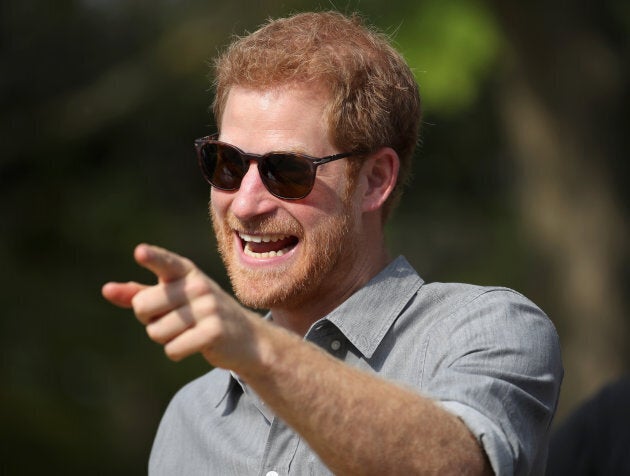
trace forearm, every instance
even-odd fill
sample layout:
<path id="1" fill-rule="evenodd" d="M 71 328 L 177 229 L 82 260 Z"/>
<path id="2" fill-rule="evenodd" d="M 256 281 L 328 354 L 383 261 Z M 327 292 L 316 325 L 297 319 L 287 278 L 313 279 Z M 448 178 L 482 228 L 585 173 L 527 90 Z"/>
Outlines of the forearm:
<path id="1" fill-rule="evenodd" d="M 491 474 L 484 452 L 462 422 L 429 399 L 377 377 L 347 366 L 313 345 L 304 342 L 295 335 L 270 326 L 262 326 L 260 339 L 262 367 L 254 366 L 238 370 L 241 375 L 275 413 L 298 432 L 335 474 Z"/>

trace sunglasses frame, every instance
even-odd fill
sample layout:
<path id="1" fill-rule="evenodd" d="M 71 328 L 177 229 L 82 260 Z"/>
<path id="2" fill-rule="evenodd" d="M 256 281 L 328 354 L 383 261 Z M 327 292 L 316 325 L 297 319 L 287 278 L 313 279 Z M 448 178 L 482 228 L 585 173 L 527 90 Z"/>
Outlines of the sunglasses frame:
<path id="1" fill-rule="evenodd" d="M 202 150 L 205 145 L 212 144 L 233 149 L 239 154 L 244 166 L 244 176 L 249 169 L 249 164 L 252 160 L 256 162 L 260 178 L 267 191 L 276 197 L 285 200 L 297 200 L 302 199 L 309 195 L 313 188 L 316 176 L 317 167 L 330 162 L 361 154 L 352 152 L 341 153 L 319 158 L 300 153 L 283 151 L 273 151 L 263 154 L 248 153 L 231 144 L 217 140 L 218 135 L 220 134 L 216 133 L 211 135 L 200 138 L 194 141 L 198 162 L 205 180 L 212 186 L 220 190 L 227 191 L 235 191 L 239 189 L 243 178 L 241 178 L 237 187 L 230 188 L 222 187 L 212 183 L 209 176 L 206 172 L 206 168 L 202 154 Z M 270 189 L 265 177 L 261 171 L 260 165 L 267 157 L 274 155 L 284 155 L 300 157 L 308 160 L 312 173 L 312 178 L 307 192 L 301 196 L 293 197 L 284 196 Z"/>

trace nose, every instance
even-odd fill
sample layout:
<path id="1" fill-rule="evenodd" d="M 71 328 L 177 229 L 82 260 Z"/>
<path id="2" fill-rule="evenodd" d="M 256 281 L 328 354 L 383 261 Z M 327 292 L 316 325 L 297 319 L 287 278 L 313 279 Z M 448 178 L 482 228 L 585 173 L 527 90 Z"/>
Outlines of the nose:
<path id="1" fill-rule="evenodd" d="M 276 198 L 267 190 L 262 182 L 258 169 L 258 165 L 255 161 L 251 161 L 249 168 L 242 180 L 239 189 L 235 192 L 235 196 L 232 202 L 231 207 L 233 214 L 238 218 L 242 220 L 246 220 L 253 217 L 271 213 L 276 207 Z"/>

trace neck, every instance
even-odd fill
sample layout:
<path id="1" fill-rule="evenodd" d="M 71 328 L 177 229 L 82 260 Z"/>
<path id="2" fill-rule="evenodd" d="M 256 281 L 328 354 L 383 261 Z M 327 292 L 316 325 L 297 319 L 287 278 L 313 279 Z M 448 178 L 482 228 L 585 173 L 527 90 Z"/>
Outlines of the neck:
<path id="1" fill-rule="evenodd" d="M 339 272 L 344 274 L 341 279 L 329 279 L 315 292 L 308 298 L 298 304 L 291 306 L 276 306 L 270 310 L 275 323 L 303 337 L 315 322 L 329 314 L 386 267 L 391 260 L 385 248 L 383 247 L 370 253 L 363 253 L 362 256 L 370 256 L 362 262 L 357 262 L 352 270 L 348 269 Z"/>

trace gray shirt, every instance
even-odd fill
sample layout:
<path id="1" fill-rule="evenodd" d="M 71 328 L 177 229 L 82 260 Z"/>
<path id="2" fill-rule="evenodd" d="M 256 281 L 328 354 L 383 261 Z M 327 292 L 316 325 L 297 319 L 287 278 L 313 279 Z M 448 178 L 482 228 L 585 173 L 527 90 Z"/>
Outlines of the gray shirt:
<path id="1" fill-rule="evenodd" d="M 497 475 L 544 475 L 549 429 L 556 406 L 563 372 L 557 334 L 551 322 L 539 308 L 520 294 L 505 288 L 438 283 L 426 284 L 403 257 L 399 257 L 330 314 L 313 325 L 305 337 L 348 364 L 377 374 L 381 377 L 415 389 L 418 393 L 432 398 L 446 409 L 461 418 L 484 448 Z M 320 475 L 331 474 L 305 441 L 281 421 L 238 376 L 222 369 L 215 369 L 180 389 L 171 402 L 160 424 L 149 461 L 149 472 L 153 475 Z"/>

